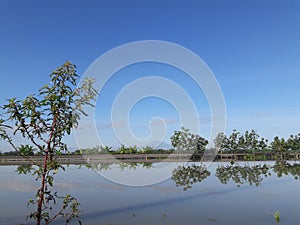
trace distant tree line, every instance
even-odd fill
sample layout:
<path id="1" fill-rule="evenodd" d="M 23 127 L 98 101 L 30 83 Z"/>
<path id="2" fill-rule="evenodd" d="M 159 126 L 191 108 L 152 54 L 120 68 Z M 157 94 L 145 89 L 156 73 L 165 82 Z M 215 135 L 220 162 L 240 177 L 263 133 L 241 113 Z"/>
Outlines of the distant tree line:
<path id="1" fill-rule="evenodd" d="M 14 150 L 6 152 L 0 152 L 0 155 L 17 156 L 25 155 L 30 156 L 35 155 L 35 150 L 32 146 L 26 145 L 19 145 L 21 146 L 17 147 L 18 151 Z"/>
<path id="2" fill-rule="evenodd" d="M 289 139 L 280 138 L 276 135 L 269 144 L 269 139 L 261 138 L 255 130 L 247 131 L 243 133 L 236 131 L 238 130 L 233 130 L 233 132 L 228 136 L 223 133 L 219 133 L 214 141 L 215 147 L 222 153 L 246 153 L 250 151 L 255 152 L 274 152 L 278 153 L 293 152 L 300 151 L 300 133 L 296 135 L 290 135 Z"/>
<path id="3" fill-rule="evenodd" d="M 89 148 L 77 150 L 76 149 L 75 154 L 122 154 L 169 154 L 173 153 L 174 150 L 172 149 L 167 149 L 169 150 L 164 149 L 156 148 L 149 146 L 138 148 L 136 145 L 127 147 L 125 145 L 121 145 L 118 149 L 113 150 L 112 147 L 106 146 L 96 146 L 92 148 Z"/>
<path id="4" fill-rule="evenodd" d="M 270 152 L 279 153 L 296 152 L 300 151 L 300 133 L 295 135 L 291 135 L 286 139 L 275 136 L 272 141 L 261 137 L 255 130 L 240 132 L 234 129 L 231 134 L 227 135 L 223 133 L 219 133 L 214 140 L 214 148 L 209 150 L 216 150 L 220 153 L 224 154 L 231 153 L 247 153 Z M 113 149 L 109 146 L 97 146 L 89 148 L 75 150 L 75 151 L 70 154 L 75 154 L 79 155 L 84 154 L 161 154 L 184 153 L 192 153 L 203 154 L 206 149 L 207 151 L 208 140 L 196 134 L 192 134 L 188 129 L 183 128 L 179 131 L 174 131 L 174 134 L 169 138 L 173 147 L 172 149 L 165 149 L 148 146 L 142 147 L 121 145 L 118 149 Z M 22 145 L 18 148 L 19 151 L 0 152 L 0 155 L 8 155 L 12 156 L 25 155 L 35 155 L 35 150 L 30 146 L 26 145 Z"/>

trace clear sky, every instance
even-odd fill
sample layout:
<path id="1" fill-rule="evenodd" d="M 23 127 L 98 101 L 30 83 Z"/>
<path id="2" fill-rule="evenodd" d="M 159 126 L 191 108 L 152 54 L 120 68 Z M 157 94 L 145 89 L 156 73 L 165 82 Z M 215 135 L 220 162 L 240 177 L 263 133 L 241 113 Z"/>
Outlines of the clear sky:
<path id="1" fill-rule="evenodd" d="M 284 137 L 300 132 L 300 90 L 300 2 L 295 0 L 280 1 L 274 0 L 229 1 L 202 0 L 123 1 L 109 0 L 91 1 L 32 1 L 0 0 L 0 71 L 1 75 L 0 92 L 0 104 L 3 104 L 5 99 L 16 96 L 21 98 L 36 91 L 48 81 L 50 71 L 54 69 L 68 59 L 77 65 L 79 74 L 83 75 L 89 65 L 100 56 L 111 49 L 126 43 L 143 40 L 162 40 L 176 43 L 189 49 L 201 57 L 215 74 L 224 95 L 227 113 L 227 125 L 226 132 L 230 133 L 235 128 L 241 131 L 255 129 L 263 137 L 271 138 L 277 135 Z M 123 69 L 115 74 L 102 91 L 97 103 L 95 121 L 106 145 L 116 146 L 119 142 L 114 138 L 110 117 L 111 106 L 117 93 L 127 84 L 141 77 L 158 75 L 172 80 L 182 86 L 193 100 L 200 116 L 200 135 L 208 138 L 210 126 L 210 112 L 205 96 L 183 72 L 164 65 L 144 63 Z M 164 118 L 167 125 L 166 141 L 174 130 L 180 128 L 180 118 L 175 109 L 167 102 L 157 98 L 147 98 L 135 105 L 130 114 L 129 121 L 136 136 L 143 138 L 149 136 L 148 123 L 154 116 Z M 75 146 L 74 138 L 70 137 L 68 140 L 71 146 Z M 1 141 L 0 146 L 6 145 Z"/>

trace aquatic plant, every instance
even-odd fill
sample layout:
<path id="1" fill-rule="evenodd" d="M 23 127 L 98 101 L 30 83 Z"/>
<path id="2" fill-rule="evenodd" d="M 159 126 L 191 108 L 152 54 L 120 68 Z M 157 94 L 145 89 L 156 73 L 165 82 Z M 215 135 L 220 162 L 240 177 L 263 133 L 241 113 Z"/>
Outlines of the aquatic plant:
<path id="1" fill-rule="evenodd" d="M 280 221 L 280 213 L 281 212 L 277 211 L 273 214 L 273 217 L 277 225 Z"/>

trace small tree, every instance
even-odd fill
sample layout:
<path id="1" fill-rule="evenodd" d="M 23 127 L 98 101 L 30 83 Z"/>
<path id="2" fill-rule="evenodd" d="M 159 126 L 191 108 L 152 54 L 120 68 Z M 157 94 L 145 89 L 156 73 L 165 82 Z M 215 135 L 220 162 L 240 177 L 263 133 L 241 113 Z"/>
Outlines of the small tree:
<path id="1" fill-rule="evenodd" d="M 227 138 L 225 134 L 223 133 L 218 133 L 215 139 L 214 140 L 215 147 L 218 151 L 222 151 L 225 147 L 226 140 Z"/>
<path id="2" fill-rule="evenodd" d="M 204 153 L 205 150 L 208 143 L 208 142 L 205 138 L 201 137 L 198 135 L 193 134 L 189 132 L 189 129 L 185 129 L 183 126 L 180 131 L 175 131 L 173 135 L 173 136 L 170 137 L 172 146 L 174 147 L 176 151 L 184 152 L 197 153 Z"/>
<path id="3" fill-rule="evenodd" d="M 287 151 L 288 147 L 287 143 L 284 138 L 281 138 L 281 139 L 277 136 L 275 137 L 274 138 L 272 143 L 271 141 L 271 147 L 274 151 L 275 149 L 276 154 L 280 156 L 281 159 L 284 159 L 283 154 L 283 153 Z"/>
<path id="4" fill-rule="evenodd" d="M 85 79 L 83 83 L 77 88 L 76 88 L 78 76 L 76 72 L 76 66 L 70 62 L 66 62 L 50 74 L 51 83 L 44 86 L 38 91 L 37 95 L 29 95 L 24 100 L 10 99 L 7 104 L 2 107 L 7 117 L 0 120 L 0 137 L 5 140 L 18 152 L 25 158 L 29 150 L 31 154 L 34 147 L 39 155 L 43 156 L 43 163 L 31 162 L 37 166 L 33 173 L 41 182 L 40 187 L 37 192 L 36 199 L 30 199 L 28 204 L 34 204 L 38 209 L 27 217 L 34 219 L 38 225 L 43 221 L 48 225 L 59 216 L 66 218 L 66 224 L 73 218 L 78 218 L 79 209 L 78 208 L 79 204 L 75 198 L 69 195 L 61 197 L 52 191 L 53 183 L 53 177 L 59 169 L 64 169 L 62 165 L 58 163 L 53 156 L 68 151 L 67 145 L 63 142 L 63 137 L 70 134 L 72 129 L 77 126 L 79 120 L 81 115 L 87 115 L 81 108 L 85 105 L 93 106 L 91 102 L 95 100 L 97 93 L 93 86 L 94 79 Z M 30 141 L 31 145 L 16 147 L 14 137 L 18 134 Z M 62 199 L 63 203 L 61 208 L 57 212 L 53 212 L 52 206 L 58 199 Z M 5 122 L 13 122 L 12 126 L 4 125 Z M 7 128 L 11 129 L 13 134 L 9 136 Z M 19 172 L 25 172 L 20 166 Z"/>
<path id="5" fill-rule="evenodd" d="M 290 135 L 289 139 L 286 141 L 287 149 L 290 150 L 295 151 L 299 151 L 300 149 L 300 134 L 296 134 L 298 135 Z"/>
<path id="6" fill-rule="evenodd" d="M 238 132 L 235 128 L 232 133 L 229 136 L 227 140 L 226 147 L 227 148 L 231 150 L 238 150 L 240 147 L 241 141 L 240 139 L 241 135 L 240 137 L 240 132 Z"/>
<path id="7" fill-rule="evenodd" d="M 222 161 L 223 154 L 223 150 L 226 146 L 226 141 L 227 137 L 226 136 L 224 133 L 218 133 L 215 139 L 214 140 L 215 147 L 217 150 L 217 151 L 221 153 L 221 159 Z"/>

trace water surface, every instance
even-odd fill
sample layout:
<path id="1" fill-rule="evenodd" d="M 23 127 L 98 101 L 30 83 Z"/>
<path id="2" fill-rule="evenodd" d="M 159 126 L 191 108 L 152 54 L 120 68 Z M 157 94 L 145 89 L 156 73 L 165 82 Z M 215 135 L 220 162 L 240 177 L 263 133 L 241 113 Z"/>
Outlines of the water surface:
<path id="1" fill-rule="evenodd" d="M 81 219 L 84 224 L 89 225 L 98 224 L 127 225 L 141 224 L 146 225 L 161 224 L 184 225 L 192 224 L 215 225 L 232 225 L 275 224 L 273 215 L 276 211 L 280 211 L 281 219 L 280 224 L 300 224 L 300 203 L 298 199 L 300 195 L 299 181 L 297 177 L 297 166 L 288 168 L 288 170 L 277 166 L 274 171 L 275 162 L 267 163 L 270 168 L 266 171 L 258 173 L 254 171 L 261 171 L 263 163 L 247 163 L 239 162 L 238 165 L 245 169 L 240 170 L 236 165 L 232 166 L 228 163 L 214 163 L 208 167 L 209 176 L 204 176 L 200 179 L 195 179 L 200 175 L 193 170 L 177 170 L 176 176 L 154 185 L 135 187 L 117 184 L 104 178 L 91 169 L 73 165 L 66 167 L 66 171 L 58 173 L 55 178 L 55 190 L 62 194 L 70 193 L 78 199 L 81 204 Z M 0 204 L 1 208 L 0 215 L 0 225 L 13 225 L 22 223 L 33 224 L 29 221 L 25 221 L 26 215 L 35 209 L 26 207 L 26 203 L 30 197 L 34 196 L 38 186 L 31 175 L 17 175 L 15 166 L 1 166 L 0 171 Z M 223 171 L 222 179 L 216 178 L 216 171 Z M 138 171 L 141 167 L 128 169 Z M 112 169 L 121 171 L 121 169 L 113 166 Z M 53 224 L 63 224 L 61 220 Z M 127 171 L 123 169 L 125 177 Z M 256 165 L 258 169 L 252 170 Z M 294 165 L 294 161 L 289 164 Z M 174 171 L 170 171 L 170 176 Z M 186 167 L 193 165 L 187 164 Z"/>

